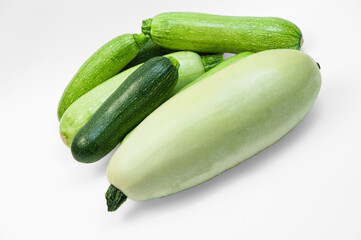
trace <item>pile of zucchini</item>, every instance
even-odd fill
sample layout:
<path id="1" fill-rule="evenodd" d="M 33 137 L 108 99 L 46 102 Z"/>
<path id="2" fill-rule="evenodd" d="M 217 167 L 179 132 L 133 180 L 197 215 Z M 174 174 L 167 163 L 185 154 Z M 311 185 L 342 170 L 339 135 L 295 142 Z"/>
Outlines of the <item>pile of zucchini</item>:
<path id="1" fill-rule="evenodd" d="M 141 34 L 126 34 L 116 37 L 96 51 L 80 68 L 66 88 L 59 102 L 58 111 L 61 139 L 70 148 L 73 156 L 78 162 L 91 163 L 100 160 L 120 144 L 108 163 L 107 175 L 111 184 L 106 193 L 108 211 L 115 211 L 128 197 L 134 200 L 141 201 L 166 196 L 192 187 L 210 179 L 256 154 L 276 142 L 300 122 L 311 108 L 317 97 L 321 84 L 319 65 L 308 55 L 299 51 L 303 42 L 302 33 L 296 25 L 284 19 L 271 17 L 236 17 L 184 12 L 168 12 L 143 21 Z M 234 53 L 234 57 L 224 60 L 223 53 Z"/>

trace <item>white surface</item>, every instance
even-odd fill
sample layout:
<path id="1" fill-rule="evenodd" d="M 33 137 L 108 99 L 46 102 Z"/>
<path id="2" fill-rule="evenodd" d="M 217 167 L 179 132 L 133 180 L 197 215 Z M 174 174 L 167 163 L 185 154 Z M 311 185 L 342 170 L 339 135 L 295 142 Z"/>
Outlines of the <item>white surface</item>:
<path id="1" fill-rule="evenodd" d="M 0 207 L 0 239 L 129 239 L 260 239 L 309 239 L 338 239 L 361 240 L 361 156 L 360 152 L 361 114 L 360 42 L 361 4 L 360 0 L 328 1 L 305 0 L 301 1 L 263 0 L 241 1 L 159 1 L 50 1 L 40 0 L 28 1 L 0 0 L 0 79 L 1 128 Z M 91 165 L 77 163 L 59 137 L 56 110 L 62 91 L 80 66 L 97 48 L 114 37 L 123 33 L 140 32 L 141 21 L 163 11 L 193 11 L 227 15 L 272 16 L 283 17 L 297 24 L 303 32 L 305 40 L 303 49 L 322 65 L 323 83 L 319 97 L 306 119 L 284 138 L 271 147 L 238 166 L 207 182 L 189 190 L 165 198 L 142 202 L 127 201 L 116 213 L 107 213 L 104 196 L 108 184 L 105 173 L 108 158 Z"/>

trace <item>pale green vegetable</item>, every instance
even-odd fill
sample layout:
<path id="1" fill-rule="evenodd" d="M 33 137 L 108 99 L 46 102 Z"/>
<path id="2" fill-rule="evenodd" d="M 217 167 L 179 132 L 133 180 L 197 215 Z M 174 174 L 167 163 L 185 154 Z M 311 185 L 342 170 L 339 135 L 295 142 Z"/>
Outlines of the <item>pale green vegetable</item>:
<path id="1" fill-rule="evenodd" d="M 309 56 L 302 52 L 295 50 L 270 50 L 254 54 L 226 67 L 179 93 L 158 108 L 133 130 L 121 144 L 112 157 L 107 168 L 107 175 L 110 183 L 131 199 L 141 201 L 168 195 L 187 189 L 210 179 L 256 154 L 274 143 L 287 133 L 301 121 L 310 109 L 317 97 L 321 84 L 321 77 L 319 69 L 315 61 Z"/>
<path id="2" fill-rule="evenodd" d="M 107 98 L 126 80 L 128 76 L 141 66 L 140 64 L 124 71 L 101 84 L 85 94 L 68 107 L 60 121 L 60 132 L 63 142 L 70 147 L 73 139 L 76 134 L 85 124 L 94 113 Z M 214 66 L 223 61 L 223 55 L 219 54 L 215 55 L 200 56 L 196 53 L 188 51 L 181 51 L 165 55 L 165 57 L 173 57 L 180 63 L 178 81 L 170 96 L 173 96 L 185 86 L 203 74 L 210 66 Z"/>
<path id="3" fill-rule="evenodd" d="M 191 86 L 213 74 L 222 69 L 244 58 L 253 54 L 252 52 L 243 52 L 233 56 L 222 62 L 205 73 L 195 80 L 191 82 L 183 88 L 182 87 L 181 91 Z"/>

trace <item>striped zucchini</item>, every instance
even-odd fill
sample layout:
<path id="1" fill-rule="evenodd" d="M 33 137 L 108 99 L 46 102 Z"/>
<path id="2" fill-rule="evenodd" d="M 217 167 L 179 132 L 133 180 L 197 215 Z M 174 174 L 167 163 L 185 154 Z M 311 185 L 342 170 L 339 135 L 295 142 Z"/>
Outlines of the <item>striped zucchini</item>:
<path id="1" fill-rule="evenodd" d="M 160 14 L 151 19 L 144 20 L 142 26 L 142 32 L 150 36 L 155 43 L 165 48 L 180 50 L 188 50 L 200 52 L 225 52 L 236 53 L 248 51 L 255 52 L 271 49 L 300 49 L 303 42 L 300 29 L 294 24 L 284 19 L 272 17 L 246 17 L 224 16 L 199 13 L 185 12 L 169 12 Z"/>
<path id="2" fill-rule="evenodd" d="M 312 58 L 298 50 L 284 50 L 265 51 L 251 55 L 224 68 L 186 89 L 170 99 L 151 114 L 129 134 L 111 158 L 107 170 L 108 179 L 112 185 L 107 194 L 109 209 L 113 210 L 128 197 L 134 200 L 141 201 L 166 196 L 192 187 L 210 179 L 256 154 L 274 143 L 287 133 L 301 121 L 310 109 L 318 95 L 321 83 L 321 75 L 317 64 Z"/>
<path id="3" fill-rule="evenodd" d="M 64 114 L 60 121 L 60 133 L 63 141 L 69 148 L 75 135 L 107 98 L 124 82 L 127 77 L 141 66 L 138 65 L 124 71 L 96 87 L 81 97 L 70 106 Z M 217 55 L 210 55 L 200 56 L 193 52 L 182 51 L 184 52 L 176 52 L 165 56 L 174 58 L 180 63 L 179 72 L 179 78 L 177 84 L 170 95 L 172 96 L 185 86 L 200 76 L 205 73 L 205 71 L 223 61 L 223 56 L 219 54 Z"/>
<path id="4" fill-rule="evenodd" d="M 132 73 L 124 82 L 98 109 L 84 126 L 80 130 L 75 136 L 71 146 L 72 155 L 77 161 L 85 163 L 91 163 L 99 160 L 106 155 L 137 125 L 148 115 L 166 100 L 175 86 L 178 79 L 178 72 L 179 64 L 175 58 L 156 57 L 149 60 Z"/>
<path id="5" fill-rule="evenodd" d="M 119 73 L 121 69 L 137 56 L 139 49 L 143 46 L 145 41 L 149 38 L 143 34 L 124 34 L 113 39 L 104 45 L 91 56 L 80 68 L 64 91 L 58 106 L 58 119 L 60 120 L 67 108 L 80 97 L 101 83 Z"/>

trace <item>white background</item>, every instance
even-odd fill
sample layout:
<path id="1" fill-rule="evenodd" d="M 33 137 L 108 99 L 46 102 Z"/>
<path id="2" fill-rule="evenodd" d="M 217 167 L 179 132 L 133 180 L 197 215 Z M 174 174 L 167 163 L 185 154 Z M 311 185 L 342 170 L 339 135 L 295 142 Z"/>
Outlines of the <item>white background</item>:
<path id="1" fill-rule="evenodd" d="M 0 239 L 157 239 L 249 239 L 306 240 L 334 239 L 361 240 L 361 106 L 360 50 L 361 32 L 361 4 L 359 0 L 328 1 L 306 0 L 298 1 L 278 0 L 268 1 L 264 0 L 241 1 L 237 0 L 205 1 L 90 1 L 0 0 L 0 146 L 1 150 L 0 167 Z M 143 202 L 127 201 L 116 213 L 107 213 L 104 195 L 108 185 L 105 173 L 108 157 L 94 164 L 86 165 L 77 162 L 73 159 L 69 149 L 62 143 L 58 133 L 57 104 L 65 87 L 82 63 L 103 44 L 122 33 L 140 33 L 141 21 L 164 11 L 192 11 L 228 15 L 251 16 L 275 16 L 285 18 L 297 24 L 303 32 L 305 41 L 302 50 L 312 56 L 322 67 L 323 84 L 318 99 L 304 121 L 276 144 L 238 166 L 207 182 L 191 189 L 165 198 Z"/>

